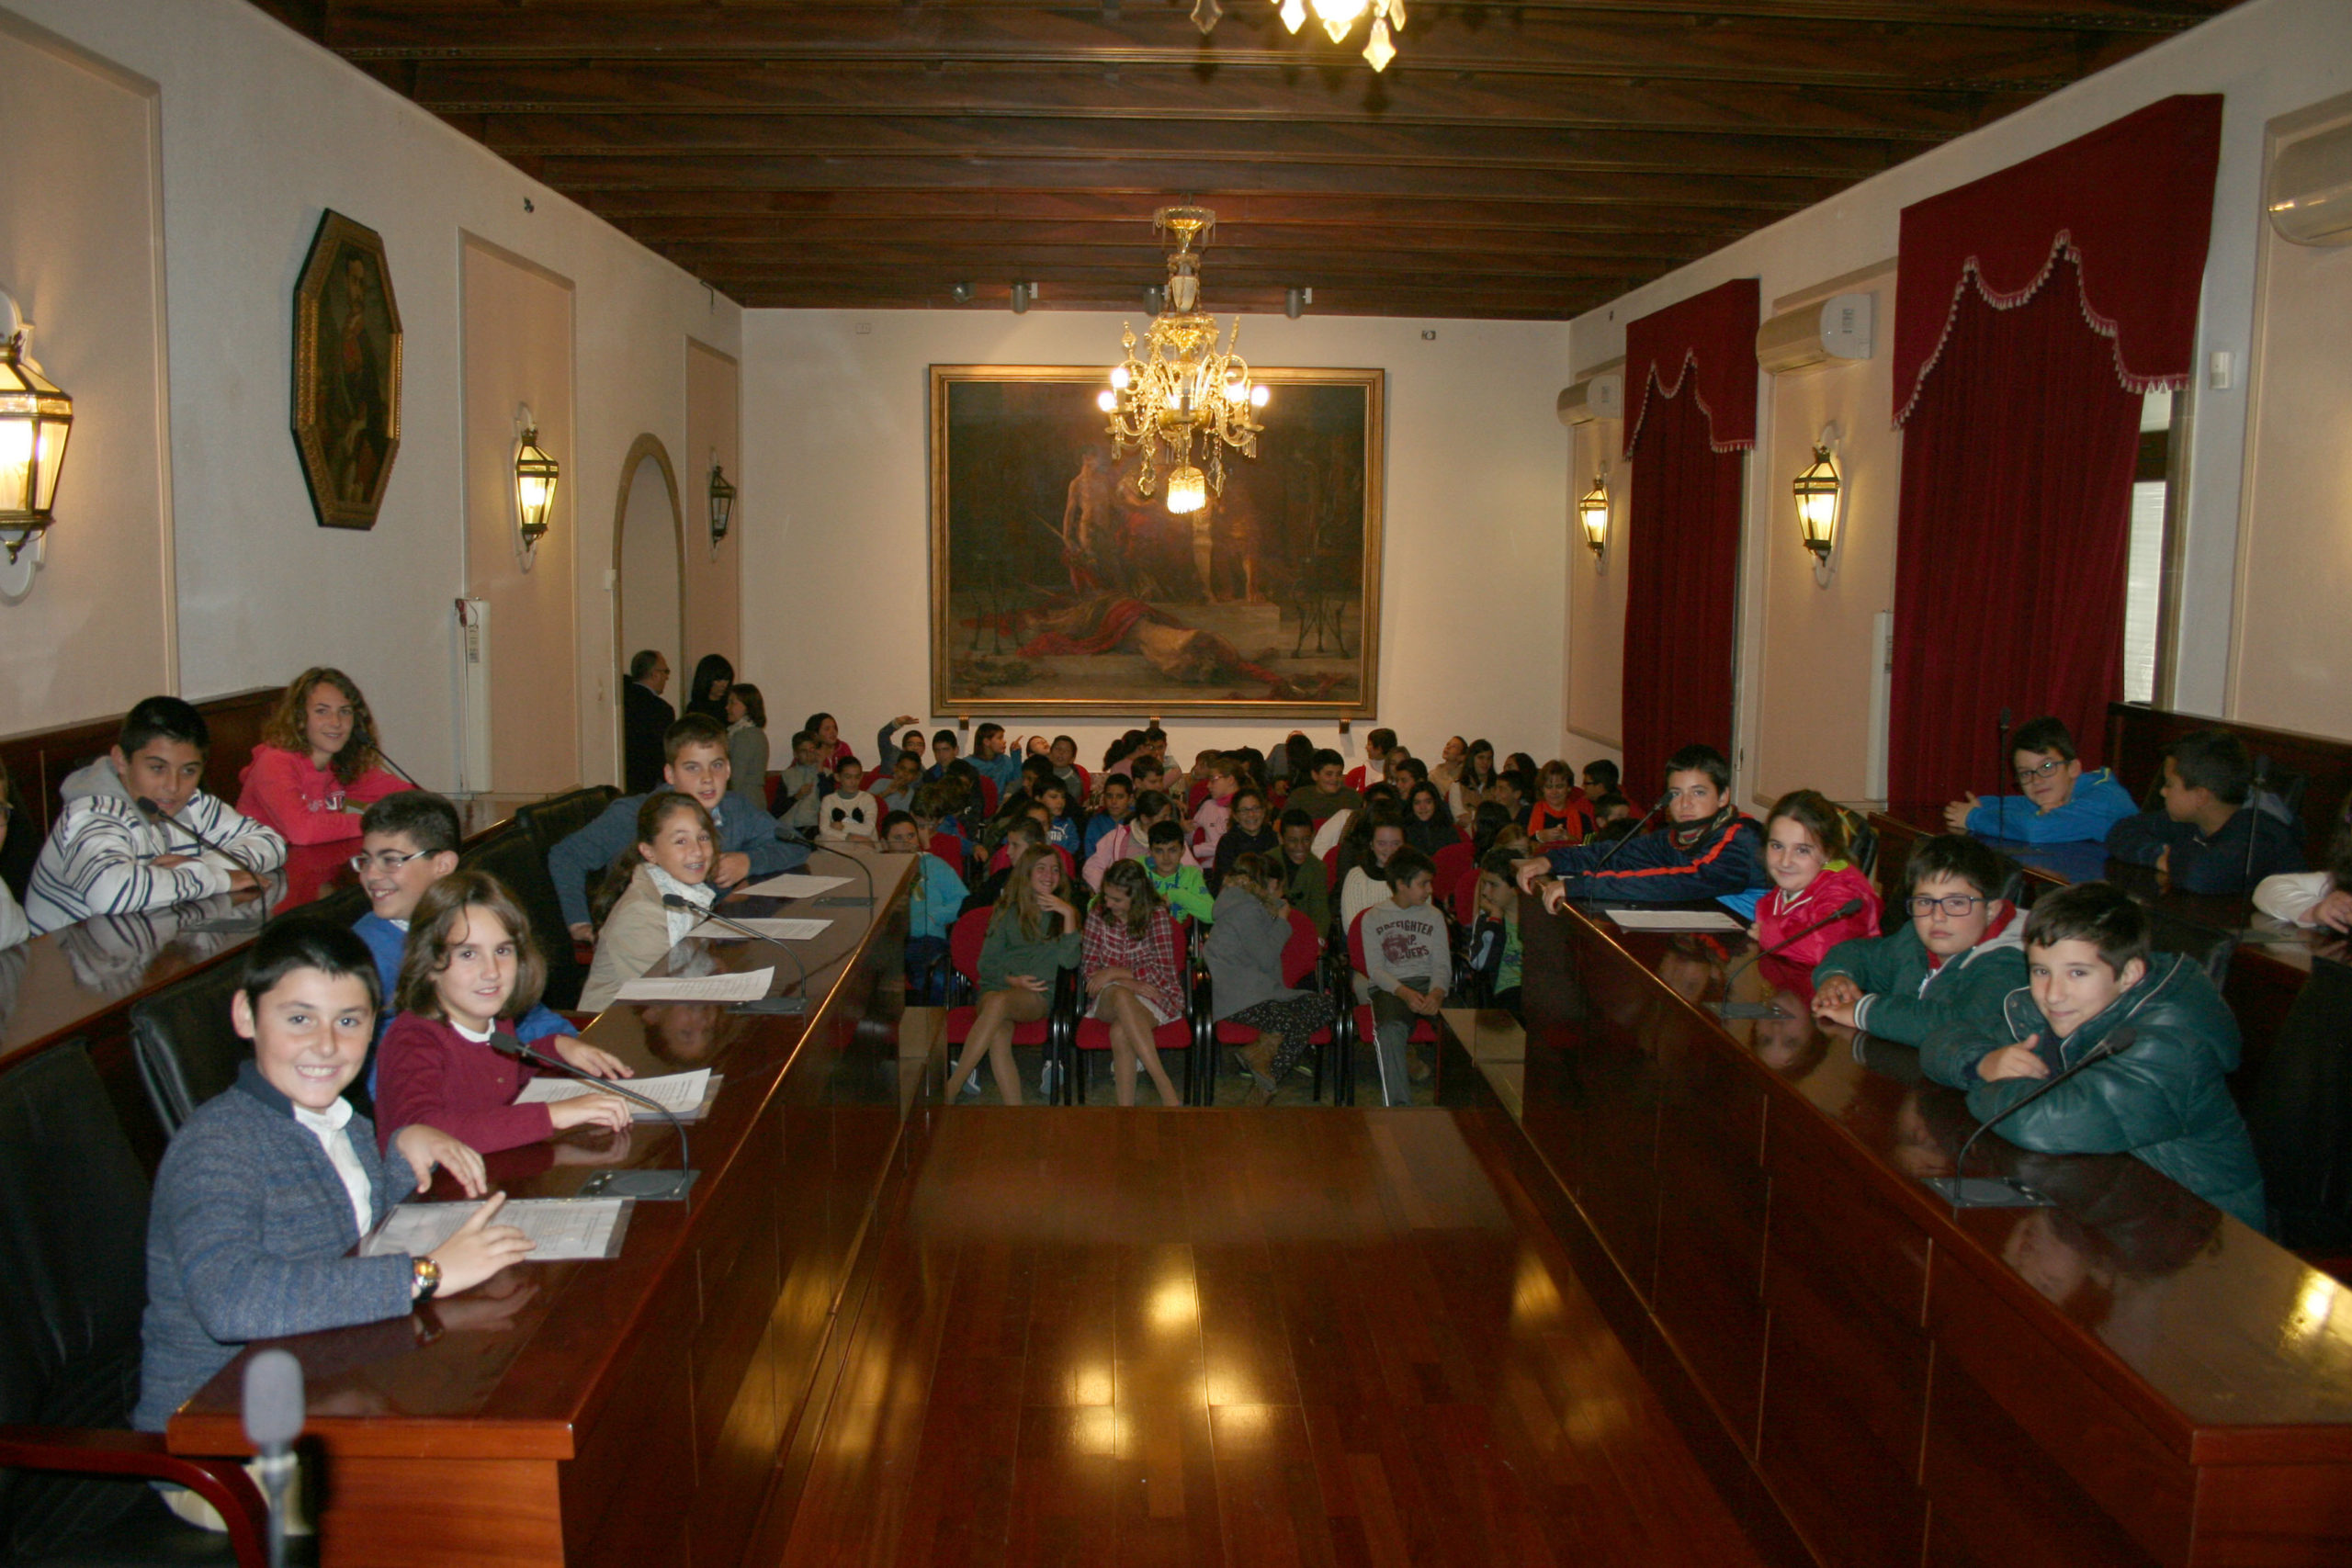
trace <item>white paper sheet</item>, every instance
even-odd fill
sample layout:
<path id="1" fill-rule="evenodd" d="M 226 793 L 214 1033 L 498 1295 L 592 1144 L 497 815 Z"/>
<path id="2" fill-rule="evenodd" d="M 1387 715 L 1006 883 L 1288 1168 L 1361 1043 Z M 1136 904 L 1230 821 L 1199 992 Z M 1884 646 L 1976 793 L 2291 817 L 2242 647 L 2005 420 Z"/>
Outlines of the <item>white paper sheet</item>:
<path id="1" fill-rule="evenodd" d="M 751 940 L 737 927 L 747 928 L 772 941 L 808 941 L 820 935 L 833 922 L 820 919 L 736 919 L 730 916 L 729 925 L 708 919 L 688 933 L 691 938 L 720 942 Z"/>
<path id="2" fill-rule="evenodd" d="M 625 983 L 616 993 L 617 1001 L 662 1002 L 677 1001 L 729 1003 L 758 1000 L 768 995 L 774 977 L 773 965 L 749 971 L 698 976 L 646 976 Z"/>
<path id="3" fill-rule="evenodd" d="M 842 876 L 829 876 L 800 874 L 783 874 L 738 889 L 741 894 L 787 898 L 798 898 L 814 897 L 847 884 L 851 880 Z"/>
<path id="4" fill-rule="evenodd" d="M 526 1261 L 546 1262 L 605 1258 L 616 1255 L 616 1234 L 632 1200 L 622 1199 L 510 1200 L 498 1212 L 492 1223 L 515 1225 L 537 1244 Z M 480 1206 L 475 1201 L 399 1204 L 360 1247 L 363 1258 L 400 1254 L 424 1256 L 446 1243 Z"/>
<path id="5" fill-rule="evenodd" d="M 1632 931 L 1744 931 L 1747 928 L 1738 920 L 1725 912 L 1631 908 L 1610 908 L 1603 911 L 1609 919 L 1622 929 Z"/>
<path id="6" fill-rule="evenodd" d="M 678 1117 L 691 1119 L 707 1098 L 712 1077 L 709 1068 L 640 1078 L 615 1080 L 622 1087 L 652 1100 Z M 537 1077 L 526 1084 L 514 1103 L 548 1103 L 601 1091 L 601 1084 L 553 1075 Z"/>

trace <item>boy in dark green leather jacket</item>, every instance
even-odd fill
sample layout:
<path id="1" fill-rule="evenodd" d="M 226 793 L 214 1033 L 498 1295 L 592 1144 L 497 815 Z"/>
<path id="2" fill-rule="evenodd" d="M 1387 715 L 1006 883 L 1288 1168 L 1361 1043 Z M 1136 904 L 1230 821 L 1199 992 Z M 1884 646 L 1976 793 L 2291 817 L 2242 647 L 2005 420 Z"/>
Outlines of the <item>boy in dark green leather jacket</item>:
<path id="1" fill-rule="evenodd" d="M 2245 1127 L 2223 1077 L 2239 1062 L 2240 1032 L 2225 1002 L 2198 964 L 2178 955 L 2151 953 L 2146 912 L 2112 884 L 2097 881 L 2053 892 L 2036 905 L 2026 926 L 2029 989 L 2008 997 L 2005 1025 L 1990 1038 L 1981 1027 L 1961 1024 L 1937 1032 L 1922 1051 L 1921 1066 L 1929 1077 L 1967 1090 L 1970 1111 L 1985 1122 L 2033 1094 L 2047 1079 L 2103 1048 L 2115 1052 L 1999 1123 L 1998 1133 L 2021 1147 L 2050 1153 L 2130 1153 L 2257 1230 L 2267 1226 L 2261 1174 Z M 2132 1037 L 2119 1048 L 2114 1042 L 2127 1029 Z"/>
<path id="2" fill-rule="evenodd" d="M 2001 897 L 2010 863 L 1987 846 L 1966 835 L 1948 834 L 1923 840 L 1907 862 L 1909 923 L 1889 936 L 1850 939 L 1833 947 L 1814 972 L 1813 1013 L 1818 1018 L 1904 1044 L 1920 1046 L 1941 1027 L 1970 1023 L 1985 1030 L 2000 1024 L 2006 998 L 2028 980 L 2022 946 L 2023 913 Z"/>

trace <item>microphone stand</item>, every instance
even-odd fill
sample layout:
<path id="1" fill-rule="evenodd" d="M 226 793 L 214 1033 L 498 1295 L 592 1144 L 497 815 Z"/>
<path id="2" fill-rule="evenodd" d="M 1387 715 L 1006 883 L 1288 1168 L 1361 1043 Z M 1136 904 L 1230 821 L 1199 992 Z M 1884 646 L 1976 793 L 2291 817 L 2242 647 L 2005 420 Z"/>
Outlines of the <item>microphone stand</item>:
<path id="1" fill-rule="evenodd" d="M 818 907 L 843 907 L 870 908 L 874 902 L 874 883 L 870 869 L 864 861 L 835 849 L 814 838 L 808 840 L 812 853 L 823 852 L 848 862 L 857 866 L 865 879 L 867 893 L 862 898 L 852 896 L 829 895 L 814 898 L 811 902 Z"/>
<path id="2" fill-rule="evenodd" d="M 2261 800 L 2267 775 L 2268 761 L 2267 756 L 2257 756 L 2254 761 L 2254 776 L 2248 799 L 2248 840 L 2240 892 L 2250 895 L 2254 886 L 2253 870 L 2256 847 L 2261 818 L 2264 814 Z"/>
<path id="3" fill-rule="evenodd" d="M 1997 753 L 1996 802 L 1998 836 L 2007 840 L 2007 786 L 2010 780 L 2013 764 L 2007 739 L 2010 728 L 2011 709 L 2006 705 L 2000 709 L 1996 721 L 1996 740 Z"/>
<path id="4" fill-rule="evenodd" d="M 239 869 L 253 874 L 253 869 L 238 856 L 208 838 L 191 825 L 182 821 L 175 816 L 165 812 L 152 799 L 141 795 L 132 803 L 148 819 L 165 822 L 187 834 L 203 848 L 221 856 Z"/>
<path id="5" fill-rule="evenodd" d="M 1755 1004 L 1735 1003 L 1728 998 L 1731 980 L 1743 970 L 1767 957 L 1774 956 L 1821 929 L 1859 913 L 1865 908 L 1865 901 L 1858 896 L 1768 949 L 1760 949 L 1742 959 L 1726 972 L 1724 978 L 1725 998 L 1723 1001 L 1706 1004 L 1720 1016 L 1728 1019 L 1786 1016 L 1775 1009 Z"/>
<path id="6" fill-rule="evenodd" d="M 413 787 L 420 789 L 424 788 L 418 781 L 379 747 L 377 748 L 378 761 L 392 773 Z"/>
<path id="7" fill-rule="evenodd" d="M 266 1495 L 268 1512 L 266 1543 L 270 1568 L 286 1568 L 288 1492 L 298 1464 L 292 1447 L 305 1426 L 306 1409 L 303 1370 L 295 1357 L 281 1348 L 257 1352 L 245 1366 L 243 1385 L 242 1416 L 244 1432 L 257 1451 L 256 1472 Z"/>
<path id="8" fill-rule="evenodd" d="M 756 1001 L 734 1004 L 730 1011 L 775 1015 L 797 1015 L 805 1013 L 808 975 L 805 966 L 791 945 L 673 893 L 662 896 L 665 908 L 695 911 L 706 919 L 734 931 L 747 938 L 779 947 L 795 965 L 801 996 L 775 995 Z"/>
<path id="9" fill-rule="evenodd" d="M 1666 808 L 1669 795 L 1662 793 L 1656 804 L 1636 823 L 1634 829 L 1612 843 L 1589 870 L 1581 871 L 1572 874 L 1580 881 L 1593 877 L 1605 868 L 1625 844 L 1641 836 L 1650 823 Z M 1564 874 L 1559 878 L 1565 893 L 1567 885 L 1568 875 Z"/>
<path id="10" fill-rule="evenodd" d="M 1949 1201 L 1955 1210 L 1978 1207 L 2052 1207 L 2055 1201 L 2009 1179 L 1998 1178 L 1972 1181 L 1964 1177 L 1966 1160 L 1976 1141 L 1998 1123 L 2039 1100 L 2091 1066 L 2129 1047 L 2136 1040 L 2136 1031 L 2127 1026 L 2117 1031 L 2077 1063 L 2054 1076 L 2027 1095 L 1978 1126 L 1962 1145 L 1951 1178 L 1924 1178 L 1925 1183 Z"/>
<path id="11" fill-rule="evenodd" d="M 691 1166 L 686 1122 L 661 1103 L 614 1080 L 597 1077 L 558 1058 L 538 1052 L 513 1036 L 492 1033 L 491 1048 L 547 1070 L 594 1085 L 598 1091 L 611 1093 L 648 1110 L 670 1122 L 678 1133 L 681 1146 L 680 1168 L 675 1173 L 649 1170 L 602 1172 L 581 1189 L 583 1196 L 624 1197 L 655 1201 L 684 1201 L 700 1174 Z"/>

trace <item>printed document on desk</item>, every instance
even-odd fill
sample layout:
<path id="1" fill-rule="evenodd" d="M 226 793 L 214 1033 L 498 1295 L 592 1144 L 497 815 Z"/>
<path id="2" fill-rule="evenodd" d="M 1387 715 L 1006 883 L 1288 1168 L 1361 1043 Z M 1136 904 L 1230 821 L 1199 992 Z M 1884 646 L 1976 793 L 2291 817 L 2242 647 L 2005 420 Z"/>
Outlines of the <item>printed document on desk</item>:
<path id="1" fill-rule="evenodd" d="M 699 1121 L 721 1080 L 707 1068 L 648 1077 L 613 1080 L 618 1085 L 651 1100 L 683 1122 Z M 603 1083 L 549 1075 L 535 1078 L 525 1085 L 514 1103 L 548 1103 L 603 1091 Z"/>
<path id="2" fill-rule="evenodd" d="M 773 965 L 755 970 L 698 976 L 646 976 L 625 983 L 616 994 L 618 1000 L 635 1002 L 715 1002 L 723 1004 L 761 1000 L 769 994 L 775 973 Z"/>
<path id="3" fill-rule="evenodd" d="M 607 1259 L 617 1256 L 626 1233 L 630 1199 L 533 1199 L 507 1201 L 494 1215 L 492 1224 L 516 1225 L 536 1246 L 524 1261 L 539 1262 Z M 360 1246 L 359 1256 L 426 1255 L 447 1242 L 481 1205 L 469 1201 L 455 1202 L 401 1202 Z"/>
<path id="4" fill-rule="evenodd" d="M 1600 911 L 1623 930 L 1661 931 L 1744 931 L 1747 928 L 1732 916 L 1718 910 L 1687 910 L 1647 908 L 1611 908 Z"/>
<path id="5" fill-rule="evenodd" d="M 750 940 L 739 927 L 755 932 L 771 941 L 808 941 L 820 935 L 833 922 L 821 919 L 787 919 L 784 918 L 736 919 L 729 917 L 728 924 L 722 925 L 715 920 L 707 920 L 688 933 L 690 938 L 723 942 Z"/>
<path id="6" fill-rule="evenodd" d="M 787 873 L 776 875 L 738 889 L 739 894 L 792 899 L 810 897 L 847 885 L 850 879 L 845 877 Z"/>

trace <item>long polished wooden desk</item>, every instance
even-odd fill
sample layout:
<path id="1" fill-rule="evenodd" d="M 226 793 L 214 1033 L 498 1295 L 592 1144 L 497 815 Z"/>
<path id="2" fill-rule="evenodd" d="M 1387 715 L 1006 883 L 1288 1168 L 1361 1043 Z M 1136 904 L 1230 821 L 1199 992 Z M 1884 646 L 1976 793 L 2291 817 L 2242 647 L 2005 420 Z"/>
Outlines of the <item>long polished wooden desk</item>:
<path id="1" fill-rule="evenodd" d="M 684 943 L 664 969 L 696 974 L 775 966 L 772 993 L 803 992 L 806 1016 L 736 1015 L 713 1005 L 615 1005 L 584 1035 L 646 1073 L 708 1066 L 725 1077 L 707 1118 L 691 1127 L 691 1158 L 701 1175 L 687 1201 L 635 1203 L 620 1256 L 607 1262 L 521 1265 L 484 1288 L 390 1324 L 283 1341 L 306 1365 L 311 1419 L 304 1442 L 322 1459 L 327 1495 L 320 1523 L 323 1562 L 334 1564 L 737 1564 L 773 1493 L 786 1492 L 821 1416 L 841 1347 L 831 1329 L 888 1178 L 904 1169 L 907 1131 L 898 1052 L 909 857 L 868 856 L 876 902 L 868 908 L 789 905 L 783 912 L 832 921 L 820 938 L 793 945 L 808 969 L 806 988 L 775 943 Z M 646 1117 L 623 1139 L 576 1132 L 492 1159 L 492 1179 L 513 1197 L 568 1196 L 602 1168 L 676 1166 L 677 1131 Z M 175 1450 L 209 1454 L 245 1452 L 237 1413 L 242 1360 L 226 1369 L 170 1423 Z M 774 913 L 773 901 L 735 901 L 730 913 Z M 856 874 L 835 895 L 864 892 Z"/>
<path id="2" fill-rule="evenodd" d="M 1801 1003 L 1804 976 L 1750 964 L 1732 979 L 1737 1000 L 1795 988 L 1788 1020 L 1724 1021 L 1710 1010 L 1747 940 L 1625 932 L 1587 910 L 1547 916 L 1525 904 L 1527 1034 L 1522 1131 L 1558 1188 L 1560 1221 L 1589 1281 L 1729 1495 L 1796 1557 L 1839 1564 L 2345 1564 L 2352 1550 L 2352 1293 L 2132 1157 L 2032 1156 L 1989 1134 L 1972 1154 L 1970 1174 L 2013 1174 L 2057 1201 L 2049 1208 L 1953 1212 L 1919 1179 L 1947 1173 L 1973 1123 L 1962 1094 L 1918 1079 L 1916 1052 L 1813 1024 Z"/>

